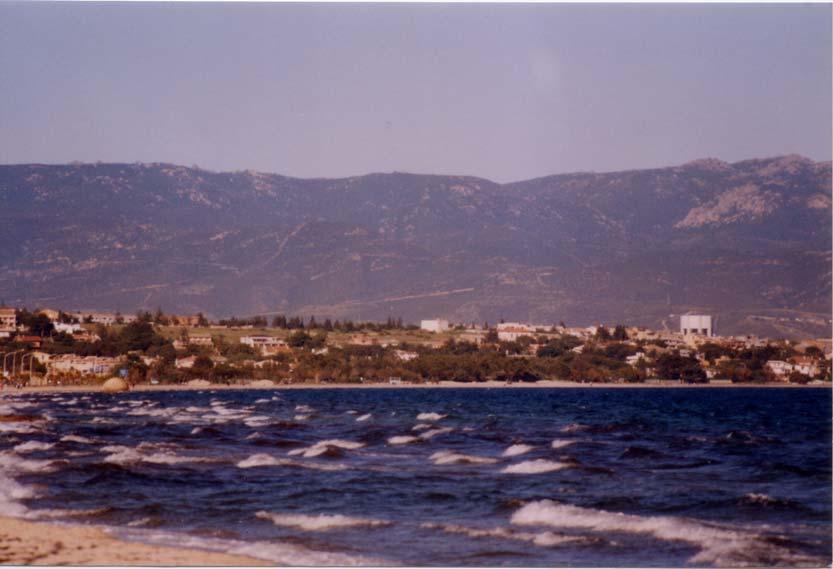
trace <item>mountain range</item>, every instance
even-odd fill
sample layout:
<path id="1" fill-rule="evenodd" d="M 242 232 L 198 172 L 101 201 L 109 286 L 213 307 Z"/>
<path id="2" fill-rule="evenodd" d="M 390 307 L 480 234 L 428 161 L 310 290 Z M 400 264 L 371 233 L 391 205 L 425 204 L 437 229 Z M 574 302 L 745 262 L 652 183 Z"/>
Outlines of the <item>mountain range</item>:
<path id="1" fill-rule="evenodd" d="M 708 158 L 669 168 L 602 173 L 582 172 L 501 184 L 477 177 L 388 173 L 337 179 L 301 179 L 254 171 L 218 172 L 164 163 L 25 164 L 0 166 L 0 300 L 10 305 L 130 311 L 161 308 L 170 313 L 202 312 L 213 317 L 280 314 L 371 320 L 401 315 L 407 322 L 437 316 L 460 322 L 514 320 L 587 326 L 599 322 L 677 328 L 677 315 L 692 311 L 715 315 L 720 334 L 754 333 L 776 337 L 831 336 L 831 164 L 792 155 L 730 163 Z"/>

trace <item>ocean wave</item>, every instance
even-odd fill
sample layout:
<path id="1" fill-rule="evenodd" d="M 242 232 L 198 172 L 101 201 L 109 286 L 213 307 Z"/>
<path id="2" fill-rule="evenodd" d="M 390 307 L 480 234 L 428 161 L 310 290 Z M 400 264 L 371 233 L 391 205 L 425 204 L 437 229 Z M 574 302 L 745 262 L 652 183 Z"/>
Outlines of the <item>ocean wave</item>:
<path id="1" fill-rule="evenodd" d="M 60 442 L 72 442 L 82 444 L 93 444 L 94 442 L 93 440 L 82 436 L 74 435 L 65 435 L 60 438 Z"/>
<path id="2" fill-rule="evenodd" d="M 372 413 L 367 413 L 356 418 L 355 421 L 358 422 L 363 422 L 368 420 L 372 417 Z"/>
<path id="3" fill-rule="evenodd" d="M 554 439 L 551 443 L 551 448 L 556 449 L 563 448 L 571 445 L 575 443 L 575 440 L 559 439 Z"/>
<path id="4" fill-rule="evenodd" d="M 418 437 L 406 435 L 400 436 L 394 436 L 387 439 L 387 443 L 391 445 L 402 445 L 420 441 L 423 440 Z"/>
<path id="5" fill-rule="evenodd" d="M 16 453 L 21 453 L 46 450 L 50 449 L 54 447 L 55 443 L 49 443 L 38 441 L 29 441 L 16 445 L 13 449 Z"/>
<path id="6" fill-rule="evenodd" d="M 497 462 L 497 459 L 463 454 L 445 450 L 435 452 L 428 458 L 437 465 L 458 464 L 493 464 Z"/>
<path id="7" fill-rule="evenodd" d="M 300 455 L 306 458 L 310 458 L 325 455 L 333 449 L 339 449 L 354 450 L 364 447 L 365 443 L 336 439 L 332 439 L 318 442 L 309 447 L 290 450 L 287 454 L 291 456 Z"/>
<path id="8" fill-rule="evenodd" d="M 428 430 L 420 434 L 419 438 L 424 440 L 428 440 L 438 435 L 445 434 L 453 431 L 453 428 L 440 428 Z"/>
<path id="9" fill-rule="evenodd" d="M 54 471 L 54 464 L 59 461 L 51 460 L 25 459 L 12 452 L 2 452 L 0 455 L 0 470 L 12 474 L 20 472 L 25 473 L 42 473 Z"/>
<path id="10" fill-rule="evenodd" d="M 102 461 L 106 463 L 122 465 L 132 464 L 141 462 L 153 464 L 159 464 L 170 465 L 192 463 L 204 463 L 215 462 L 218 460 L 210 458 L 178 455 L 169 451 L 155 452 L 146 454 L 142 451 L 148 448 L 158 448 L 158 446 L 142 443 L 135 448 L 118 445 L 105 446 L 100 449 L 103 452 L 110 453 Z"/>
<path id="11" fill-rule="evenodd" d="M 271 422 L 271 417 L 264 415 L 254 415 L 256 416 L 251 416 L 243 420 L 243 422 L 246 426 L 254 428 L 268 426 Z"/>
<path id="12" fill-rule="evenodd" d="M 288 543 L 257 541 L 247 542 L 235 540 L 200 537 L 177 533 L 137 528 L 113 528 L 109 531 L 127 539 L 157 545 L 182 548 L 199 549 L 222 552 L 227 554 L 246 556 L 268 561 L 277 565 L 294 566 L 387 566 L 392 564 L 384 559 L 348 553 L 315 550 L 299 545 Z"/>
<path id="13" fill-rule="evenodd" d="M 315 412 L 313 408 L 307 405 L 296 405 L 294 409 L 296 411 L 302 413 L 310 413 Z"/>
<path id="14" fill-rule="evenodd" d="M 15 517 L 22 517 L 28 514 L 28 509 L 19 501 L 34 498 L 38 495 L 33 487 L 23 485 L 0 471 L 0 515 Z"/>
<path id="15" fill-rule="evenodd" d="M 528 453 L 536 447 L 524 444 L 514 444 L 503 451 L 502 456 L 507 457 L 512 457 L 517 456 Z"/>
<path id="16" fill-rule="evenodd" d="M 310 463 L 283 458 L 261 453 L 250 456 L 236 463 L 237 468 L 249 468 L 273 466 L 280 466 L 295 467 L 325 471 L 338 471 L 347 469 L 346 465 L 338 464 L 332 464 Z"/>
<path id="17" fill-rule="evenodd" d="M 548 547 L 594 543 L 599 543 L 602 539 L 586 536 L 576 536 L 557 534 L 549 531 L 534 533 L 518 531 L 511 528 L 477 528 L 453 524 L 435 523 L 420 523 L 420 527 L 427 529 L 438 529 L 450 534 L 460 534 L 475 538 L 499 538 L 527 542 L 537 546 Z"/>
<path id="18" fill-rule="evenodd" d="M 391 525 L 388 521 L 364 518 L 350 517 L 339 514 L 331 515 L 321 514 L 315 515 L 293 514 L 281 514 L 262 511 L 258 511 L 255 517 L 269 520 L 274 524 L 278 526 L 293 527 L 308 531 L 326 531 L 359 527 L 377 527 Z"/>
<path id="19" fill-rule="evenodd" d="M 570 423 L 560 429 L 560 432 L 567 433 L 579 432 L 588 430 L 590 428 L 588 425 L 576 423 Z"/>
<path id="20" fill-rule="evenodd" d="M 432 428 L 432 425 L 427 423 L 419 423 L 411 428 L 412 431 L 416 431 L 428 429 Z"/>
<path id="21" fill-rule="evenodd" d="M 305 421 L 311 418 L 311 414 L 297 414 L 292 418 L 296 421 Z"/>
<path id="22" fill-rule="evenodd" d="M 535 459 L 514 464 L 507 466 L 500 471 L 504 473 L 517 474 L 539 474 L 561 470 L 570 466 L 562 462 L 556 462 L 544 459 Z"/>
<path id="23" fill-rule="evenodd" d="M 440 414 L 433 412 L 425 412 L 417 414 L 417 421 L 437 421 L 442 419 L 448 416 L 444 414 Z"/>
<path id="24" fill-rule="evenodd" d="M 544 500 L 530 503 L 522 507 L 512 515 L 511 522 L 516 525 L 540 525 L 563 528 L 584 529 L 600 532 L 614 532 L 647 534 L 659 540 L 684 542 L 696 546 L 701 550 L 688 561 L 694 564 L 709 564 L 719 566 L 745 566 L 812 563 L 817 560 L 798 554 L 794 554 L 785 548 L 768 542 L 761 535 L 684 518 L 659 516 L 649 517 L 591 509 Z"/>

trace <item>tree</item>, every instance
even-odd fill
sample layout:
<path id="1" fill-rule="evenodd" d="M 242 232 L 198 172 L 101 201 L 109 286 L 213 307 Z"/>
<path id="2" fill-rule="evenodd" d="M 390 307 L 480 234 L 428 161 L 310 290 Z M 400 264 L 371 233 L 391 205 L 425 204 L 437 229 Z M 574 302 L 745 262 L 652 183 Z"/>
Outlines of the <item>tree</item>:
<path id="1" fill-rule="evenodd" d="M 824 354 L 822 350 L 815 346 L 808 346 L 805 350 L 805 355 L 818 359 L 822 358 Z"/>
<path id="2" fill-rule="evenodd" d="M 597 327 L 595 335 L 595 339 L 602 341 L 606 341 L 611 339 L 611 335 L 608 329 L 603 325 Z"/>
<path id="3" fill-rule="evenodd" d="M 211 358 L 205 355 L 201 355 L 196 357 L 193 365 L 191 369 L 192 373 L 199 375 L 209 375 L 214 367 L 214 363 Z"/>
<path id="4" fill-rule="evenodd" d="M 621 324 L 617 324 L 614 329 L 612 336 L 613 339 L 619 341 L 624 341 L 628 339 L 628 335 L 625 326 Z"/>
<path id="5" fill-rule="evenodd" d="M 702 369 L 697 359 L 692 357 L 684 357 L 677 352 L 673 353 L 662 354 L 657 360 L 656 364 L 657 372 L 660 378 L 665 379 L 680 380 L 688 382 L 702 382 L 706 381 L 706 374 Z"/>

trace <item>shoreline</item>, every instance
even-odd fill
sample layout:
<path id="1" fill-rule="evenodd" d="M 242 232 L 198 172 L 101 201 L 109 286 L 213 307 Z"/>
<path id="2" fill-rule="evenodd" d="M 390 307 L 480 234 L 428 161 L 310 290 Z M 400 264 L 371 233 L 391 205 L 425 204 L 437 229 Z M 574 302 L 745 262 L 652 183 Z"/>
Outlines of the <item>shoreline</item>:
<path id="1" fill-rule="evenodd" d="M 273 564 L 257 558 L 205 550 L 153 545 L 120 539 L 108 534 L 102 527 L 57 523 L 36 522 L 4 516 L 0 518 L 0 541 L 4 545 L 0 550 L 0 565 L 81 565 L 114 566 L 268 566 Z"/>
<path id="2" fill-rule="evenodd" d="M 125 393 L 139 392 L 186 391 L 267 390 L 315 390 L 338 389 L 445 389 L 452 388 L 475 389 L 541 389 L 554 388 L 577 389 L 747 389 L 751 388 L 780 389 L 830 389 L 833 385 L 829 383 L 809 385 L 782 383 L 750 384 L 686 384 L 664 383 L 653 384 L 641 383 L 584 383 L 548 380 L 531 383 L 516 383 L 508 384 L 496 381 L 476 382 L 444 382 L 425 384 L 396 384 L 376 383 L 370 384 L 336 383 L 317 384 L 313 383 L 258 385 L 232 384 L 188 385 L 160 385 L 138 384 Z M 69 386 L 26 386 L 19 389 L 10 387 L 0 390 L 0 398 L 3 394 L 26 393 L 78 393 L 101 392 L 101 387 L 97 385 L 73 385 Z"/>

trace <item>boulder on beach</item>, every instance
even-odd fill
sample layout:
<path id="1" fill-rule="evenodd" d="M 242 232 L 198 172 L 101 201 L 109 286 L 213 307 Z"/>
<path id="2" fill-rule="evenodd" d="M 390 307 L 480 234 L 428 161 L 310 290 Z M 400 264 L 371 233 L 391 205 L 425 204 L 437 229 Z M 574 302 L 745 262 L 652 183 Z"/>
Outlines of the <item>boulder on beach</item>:
<path id="1" fill-rule="evenodd" d="M 263 380 L 252 381 L 249 385 L 251 387 L 261 388 L 265 388 L 274 387 L 274 382 L 270 380 L 263 379 Z"/>
<path id="2" fill-rule="evenodd" d="M 185 384 L 189 386 L 206 387 L 211 386 L 211 384 L 208 380 L 202 379 L 195 379 L 190 381 L 189 381 Z"/>
<path id="3" fill-rule="evenodd" d="M 112 377 L 103 383 L 101 390 L 107 393 L 115 393 L 128 391 L 130 388 L 126 380 L 122 378 L 118 377 Z"/>

